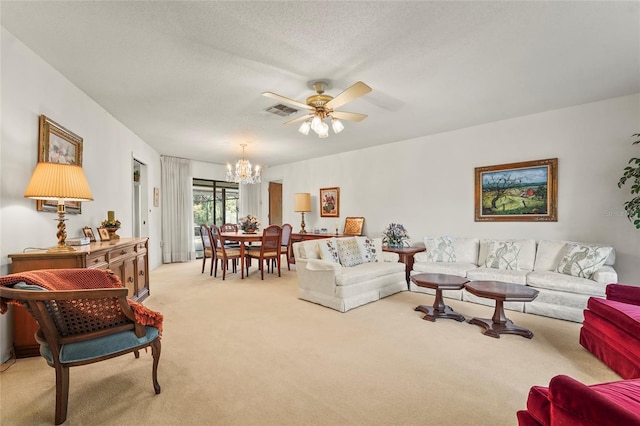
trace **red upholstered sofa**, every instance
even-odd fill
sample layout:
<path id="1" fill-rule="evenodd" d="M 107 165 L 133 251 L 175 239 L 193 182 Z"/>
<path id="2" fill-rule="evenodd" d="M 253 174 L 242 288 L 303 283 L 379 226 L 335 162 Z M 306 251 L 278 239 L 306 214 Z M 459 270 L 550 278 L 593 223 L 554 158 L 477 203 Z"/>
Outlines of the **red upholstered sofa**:
<path id="1" fill-rule="evenodd" d="M 640 378 L 640 287 L 620 284 L 609 284 L 606 288 L 606 299 L 591 297 L 588 301 L 587 308 L 584 312 L 584 320 L 580 335 L 580 344 L 592 353 L 624 379 Z"/>
<path id="2" fill-rule="evenodd" d="M 587 386 L 567 376 L 561 375 L 552 378 L 548 387 L 533 386 L 530 390 L 527 402 L 527 409 L 517 412 L 518 426 L 552 425 L 591 426 L 627 426 L 640 425 L 640 379 L 624 380 Z"/>

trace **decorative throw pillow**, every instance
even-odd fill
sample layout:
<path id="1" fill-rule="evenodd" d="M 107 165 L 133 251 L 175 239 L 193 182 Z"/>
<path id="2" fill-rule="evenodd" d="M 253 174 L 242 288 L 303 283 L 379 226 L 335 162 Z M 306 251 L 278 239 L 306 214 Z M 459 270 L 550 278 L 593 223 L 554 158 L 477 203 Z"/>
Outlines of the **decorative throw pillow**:
<path id="1" fill-rule="evenodd" d="M 351 267 L 363 263 L 358 244 L 355 238 L 342 238 L 337 240 L 338 253 L 340 262 L 342 266 L 347 267 Z"/>
<path id="2" fill-rule="evenodd" d="M 455 249 L 451 238 L 447 236 L 434 238 L 425 238 L 424 240 L 426 248 L 427 261 L 432 262 L 456 262 L 456 258 Z"/>
<path id="3" fill-rule="evenodd" d="M 590 279 L 594 273 L 603 266 L 613 249 L 607 246 L 599 246 L 585 245 L 573 243 L 567 243 L 563 250 L 563 255 L 556 268 L 557 272 L 578 277 Z"/>
<path id="4" fill-rule="evenodd" d="M 338 253 L 336 238 L 318 239 L 318 246 L 320 253 L 320 258 L 323 260 L 332 262 L 336 263 L 340 263 Z"/>
<path id="5" fill-rule="evenodd" d="M 521 247 L 516 241 L 488 241 L 487 246 L 487 257 L 484 264 L 485 267 L 490 268 L 509 270 L 518 270 L 518 257 Z"/>
<path id="6" fill-rule="evenodd" d="M 358 247 L 363 263 L 372 262 L 377 262 L 377 250 L 373 240 L 366 237 L 356 237 L 356 241 L 358 245 Z"/>

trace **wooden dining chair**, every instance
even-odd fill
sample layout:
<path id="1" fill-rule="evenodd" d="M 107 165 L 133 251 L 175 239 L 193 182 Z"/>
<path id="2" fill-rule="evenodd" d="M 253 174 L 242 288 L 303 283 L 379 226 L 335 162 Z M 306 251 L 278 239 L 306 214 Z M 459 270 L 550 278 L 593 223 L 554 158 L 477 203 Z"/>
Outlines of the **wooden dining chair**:
<path id="1" fill-rule="evenodd" d="M 144 326 L 136 321 L 135 315 L 126 298 L 128 292 L 127 288 L 106 288 L 83 290 L 50 291 L 42 287 L 21 282 L 10 287 L 0 286 L 0 299 L 20 302 L 35 319 L 40 327 L 36 333 L 36 339 L 40 346 L 40 352 L 47 364 L 55 369 L 56 383 L 55 425 L 66 422 L 69 393 L 69 368 L 98 362 L 133 352 L 138 359 L 140 350 L 150 346 L 153 359 L 152 372 L 153 387 L 156 394 L 160 394 L 161 388 L 157 380 L 157 372 L 161 349 L 160 337 L 158 328 L 151 326 Z M 125 381 L 130 382 L 131 377 L 127 375 Z M 131 398 L 131 395 L 121 395 L 125 398 Z"/>
<path id="2" fill-rule="evenodd" d="M 237 272 L 237 262 L 241 256 L 239 248 L 226 247 L 222 238 L 221 239 L 219 228 L 213 224 L 210 228 L 210 236 L 215 251 L 213 263 L 215 263 L 214 270 L 214 277 L 217 277 L 217 262 L 219 258 L 221 261 L 221 266 L 223 273 L 222 279 L 225 280 L 226 276 L 226 272 L 229 266 L 228 262 L 232 260 L 232 272 Z"/>
<path id="3" fill-rule="evenodd" d="M 281 236 L 282 230 L 280 226 L 276 225 L 271 225 L 264 229 L 260 247 L 249 247 L 245 254 L 247 258 L 246 267 L 247 276 L 249 273 L 249 262 L 251 258 L 259 259 L 259 266 L 261 273 L 261 279 L 264 280 L 264 269 L 272 259 L 277 260 L 278 276 L 281 277 Z"/>
<path id="4" fill-rule="evenodd" d="M 201 224 L 199 228 L 202 243 L 203 251 L 202 265 L 202 269 L 201 273 L 203 273 L 205 268 L 206 260 L 211 259 L 210 275 L 213 275 L 214 259 L 215 253 L 212 247 L 212 240 L 210 237 L 210 231 L 209 227 L 205 224 Z"/>
<path id="5" fill-rule="evenodd" d="M 287 260 L 287 265 L 289 271 L 290 269 L 290 257 L 292 242 L 291 236 L 292 232 L 292 225 L 287 223 L 282 225 L 280 253 L 285 255 Z M 273 260 L 272 265 L 275 263 Z"/>
<path id="6" fill-rule="evenodd" d="M 225 223 L 219 227 L 219 231 L 222 232 L 238 232 L 238 225 L 230 223 Z M 229 241 L 224 244 L 228 248 L 238 248 L 240 244 L 241 243 L 233 241 Z"/>

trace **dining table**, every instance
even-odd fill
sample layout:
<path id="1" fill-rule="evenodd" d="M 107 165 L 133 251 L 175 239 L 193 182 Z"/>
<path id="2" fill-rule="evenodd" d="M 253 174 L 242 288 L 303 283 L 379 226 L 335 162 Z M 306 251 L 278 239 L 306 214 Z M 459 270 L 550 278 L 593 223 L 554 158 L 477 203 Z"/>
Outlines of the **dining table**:
<path id="1" fill-rule="evenodd" d="M 261 242 L 263 235 L 263 231 L 250 232 L 246 232 L 239 230 L 235 232 L 222 232 L 219 234 L 223 244 L 227 241 L 238 242 L 240 243 L 241 271 L 241 279 L 244 279 L 245 251 L 246 245 L 255 242 Z"/>

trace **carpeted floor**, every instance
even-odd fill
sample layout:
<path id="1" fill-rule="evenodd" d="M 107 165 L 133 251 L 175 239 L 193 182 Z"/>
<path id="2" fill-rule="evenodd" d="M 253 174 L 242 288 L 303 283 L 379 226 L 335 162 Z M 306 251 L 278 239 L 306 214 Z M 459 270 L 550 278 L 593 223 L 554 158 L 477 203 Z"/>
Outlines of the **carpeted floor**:
<path id="1" fill-rule="evenodd" d="M 578 344 L 580 324 L 509 311 L 506 316 L 536 333 L 532 340 L 508 334 L 497 340 L 483 335 L 480 327 L 451 320 L 423 321 L 414 306 L 432 303 L 434 297 L 406 291 L 344 313 L 297 299 L 297 275 L 284 269 L 282 279 L 268 273 L 263 282 L 254 267 L 245 281 L 233 273 L 224 281 L 200 273 L 201 261 L 164 265 L 151 272 L 151 296 L 144 304 L 165 314 L 165 323 L 159 372 L 162 394 L 153 394 L 150 351 L 136 360 L 132 355 L 71 369 L 68 425 L 517 425 L 515 412 L 524 408 L 530 386 L 545 385 L 557 374 L 566 374 L 588 384 L 620 378 Z M 53 425 L 55 400 L 54 371 L 41 358 L 21 359 L 0 376 L 0 424 L 5 425 Z M 491 317 L 493 308 L 445 299 L 447 304 L 467 317 Z"/>

